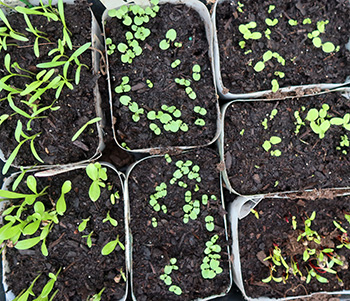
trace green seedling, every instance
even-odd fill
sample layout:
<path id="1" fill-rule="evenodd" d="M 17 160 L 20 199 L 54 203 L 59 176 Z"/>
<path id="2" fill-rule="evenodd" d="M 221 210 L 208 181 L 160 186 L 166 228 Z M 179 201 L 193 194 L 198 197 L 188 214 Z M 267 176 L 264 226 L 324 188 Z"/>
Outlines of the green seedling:
<path id="1" fill-rule="evenodd" d="M 237 3 L 238 7 L 237 5 L 237 11 L 242 13 L 243 12 L 242 7 L 244 7 L 244 3 L 243 5 L 242 3 L 238 1 Z"/>
<path id="2" fill-rule="evenodd" d="M 113 44 L 113 42 L 111 38 L 107 38 L 106 40 L 106 44 L 108 47 L 107 54 L 109 55 L 113 54 L 116 48 L 116 46 L 117 45 Z"/>
<path id="3" fill-rule="evenodd" d="M 266 18 L 265 21 L 265 23 L 269 26 L 273 27 L 273 26 L 277 25 L 278 21 L 278 19 L 274 18 L 276 19 L 271 20 L 270 18 Z"/>
<path id="4" fill-rule="evenodd" d="M 305 18 L 303 21 L 303 25 L 310 24 L 312 23 L 311 19 L 309 18 Z"/>
<path id="5" fill-rule="evenodd" d="M 23 144 L 28 141 L 30 142 L 30 148 L 31 152 L 33 155 L 39 162 L 44 163 L 44 162 L 39 156 L 35 148 L 34 143 L 35 138 L 39 136 L 42 132 L 33 135 L 31 136 L 26 135 L 23 131 L 23 127 L 21 121 L 19 120 L 18 119 L 17 124 L 15 131 L 15 138 L 18 143 L 18 144 L 12 152 L 8 158 L 2 169 L 2 173 L 5 174 L 7 173 L 11 165 L 15 160 L 18 153 Z M 22 140 L 20 139 L 23 138 Z"/>
<path id="6" fill-rule="evenodd" d="M 112 226 L 116 227 L 118 224 L 117 220 L 116 220 L 110 216 L 110 211 L 108 211 L 107 214 L 106 218 L 104 218 L 102 222 L 105 223 L 105 222 L 109 222 Z"/>
<path id="7" fill-rule="evenodd" d="M 284 66 L 285 64 L 285 59 L 280 55 L 276 52 L 273 52 L 269 50 L 263 54 L 263 61 L 259 61 L 255 64 L 254 69 L 257 72 L 261 72 L 265 67 L 265 63 L 273 58 L 276 58 L 277 62 Z"/>
<path id="8" fill-rule="evenodd" d="M 310 126 L 313 131 L 314 132 L 319 135 L 319 139 L 323 139 L 327 130 L 329 129 L 331 125 L 330 121 L 326 119 L 329 108 L 329 104 L 323 104 L 321 109 L 319 110 L 313 108 L 309 110 L 305 119 L 306 120 L 310 122 Z"/>
<path id="9" fill-rule="evenodd" d="M 56 210 L 57 214 L 62 215 L 65 213 L 66 209 L 65 194 L 66 194 L 71 191 L 72 185 L 71 186 L 71 181 L 68 180 L 63 183 L 61 190 L 61 195 L 59 199 L 57 200 L 56 205 Z"/>
<path id="10" fill-rule="evenodd" d="M 220 266 L 220 258 L 221 258 L 220 254 L 216 254 L 221 252 L 221 248 L 220 245 L 216 244 L 217 241 L 219 237 L 216 233 L 210 240 L 206 242 L 206 248 L 204 251 L 205 256 L 201 265 L 201 273 L 203 278 L 206 279 L 211 279 L 215 278 L 217 274 L 222 274 L 223 270 Z"/>
<path id="11" fill-rule="evenodd" d="M 83 132 L 88 126 L 98 122 L 101 121 L 102 118 L 100 117 L 96 117 L 92 119 L 85 123 L 74 135 L 71 140 L 71 141 L 75 141 Z"/>
<path id="12" fill-rule="evenodd" d="M 119 234 L 116 239 L 116 240 L 111 241 L 106 244 L 101 251 L 102 255 L 108 255 L 114 251 L 118 245 L 123 250 L 125 250 L 125 247 L 119 239 Z"/>
<path id="13" fill-rule="evenodd" d="M 171 68 L 175 68 L 179 66 L 181 63 L 180 59 L 177 59 L 171 64 Z"/>
<path id="14" fill-rule="evenodd" d="M 333 125 L 343 126 L 346 130 L 350 131 L 350 114 L 348 113 L 346 114 L 345 114 L 343 118 L 338 117 L 334 117 L 330 119 L 330 124 Z"/>
<path id="15" fill-rule="evenodd" d="M 313 211 L 310 217 L 304 221 L 304 225 L 305 227 L 303 232 L 298 236 L 297 241 L 301 240 L 303 238 L 307 240 L 308 241 L 313 241 L 317 244 L 320 244 L 321 242 L 321 238 L 319 234 L 315 231 L 310 228 L 311 226 L 312 221 L 314 220 L 316 216 L 316 212 L 314 211 Z"/>
<path id="16" fill-rule="evenodd" d="M 245 129 L 242 129 L 239 134 L 242 136 L 244 135 Z"/>
<path id="17" fill-rule="evenodd" d="M 130 91 L 131 90 L 131 86 L 129 84 L 129 77 L 127 76 L 123 76 L 122 79 L 122 81 L 120 85 L 115 88 L 115 92 L 119 94 L 122 93 L 126 93 Z"/>
<path id="18" fill-rule="evenodd" d="M 205 219 L 206 225 L 206 229 L 211 232 L 213 231 L 215 227 L 214 222 L 214 218 L 211 216 L 206 216 Z"/>
<path id="19" fill-rule="evenodd" d="M 297 20 L 290 19 L 288 22 L 289 25 L 292 26 L 297 26 L 298 22 Z"/>
<path id="20" fill-rule="evenodd" d="M 118 10 L 114 9 L 112 9 L 108 11 L 108 15 L 111 17 L 116 17 L 119 19 L 121 19 L 124 25 L 129 26 L 132 24 L 132 20 L 130 16 L 128 14 L 129 10 L 128 6 L 124 5 L 122 5 Z"/>
<path id="21" fill-rule="evenodd" d="M 310 33 L 308 33 L 308 38 L 312 40 L 313 45 L 317 48 L 323 47 L 322 48 L 322 50 L 326 53 L 330 53 L 334 51 L 338 52 L 340 48 L 338 45 L 336 48 L 332 42 L 325 42 L 324 44 L 319 36 L 320 34 L 325 32 L 325 26 L 330 22 L 327 20 L 325 21 L 318 21 L 317 24 L 317 30 L 315 30 Z"/>
<path id="22" fill-rule="evenodd" d="M 176 30 L 173 29 L 169 29 L 165 35 L 166 39 L 163 39 L 159 44 L 160 49 L 165 50 L 166 50 L 170 47 L 170 43 L 175 41 L 175 40 L 177 36 Z"/>
<path id="23" fill-rule="evenodd" d="M 59 16 L 63 26 L 62 33 L 63 31 L 63 42 L 62 40 L 63 45 L 67 45 L 70 50 L 74 49 L 71 41 L 70 36 L 71 33 L 67 27 L 65 20 L 64 9 L 63 1 L 62 0 L 58 0 L 57 6 L 59 14 Z"/>
<path id="24" fill-rule="evenodd" d="M 169 287 L 169 291 L 175 293 L 176 295 L 180 295 L 182 294 L 182 290 L 179 286 L 173 285 L 172 285 Z"/>
<path id="25" fill-rule="evenodd" d="M 296 122 L 294 124 L 296 125 L 295 134 L 298 134 L 300 130 L 301 126 L 305 125 L 305 124 L 300 116 L 300 115 L 299 111 L 295 111 L 294 114 L 294 118 L 295 116 Z"/>
<path id="26" fill-rule="evenodd" d="M 147 79 L 146 82 L 147 85 L 150 89 L 153 88 L 154 84 L 150 81 L 152 80 Z"/>
<path id="27" fill-rule="evenodd" d="M 187 87 L 186 86 L 185 91 L 189 98 L 193 100 L 197 98 L 197 95 L 196 94 L 191 87 Z"/>
<path id="28" fill-rule="evenodd" d="M 161 210 L 166 214 L 167 212 L 167 207 L 164 205 L 160 205 L 158 202 L 159 199 L 166 197 L 167 193 L 167 187 L 166 183 L 163 182 L 155 188 L 156 191 L 157 192 L 152 195 L 150 195 L 150 199 L 149 204 L 153 207 L 153 211 L 154 210 L 157 212 Z"/>
<path id="29" fill-rule="evenodd" d="M 120 199 L 120 196 L 119 191 L 115 191 L 117 192 L 111 193 L 110 198 L 111 204 L 114 205 L 114 204 L 117 202 L 115 201 Z"/>
<path id="30" fill-rule="evenodd" d="M 152 217 L 151 223 L 154 228 L 156 228 L 158 225 L 158 223 L 155 217 Z"/>
<path id="31" fill-rule="evenodd" d="M 277 80 L 275 79 L 274 78 L 271 82 L 272 88 L 272 92 L 276 93 L 277 92 L 279 88 L 279 84 Z"/>
<path id="32" fill-rule="evenodd" d="M 261 280 L 264 283 L 268 283 L 272 280 L 276 282 L 277 283 L 284 281 L 282 277 L 275 277 L 273 276 L 273 272 L 276 271 L 275 268 L 275 266 L 271 265 L 269 267 L 270 272 L 270 276 L 266 278 Z"/>
<path id="33" fill-rule="evenodd" d="M 201 69 L 200 65 L 197 64 L 193 66 L 192 71 L 192 76 L 195 81 L 199 81 L 201 77 L 200 73 Z"/>
<path id="34" fill-rule="evenodd" d="M 257 25 L 256 22 L 251 22 L 247 24 L 243 24 L 239 25 L 239 31 L 243 34 L 243 38 L 246 40 L 251 39 L 257 40 L 261 38 L 262 36 L 263 35 L 259 32 L 251 32 L 250 29 L 256 28 Z"/>
<path id="35" fill-rule="evenodd" d="M 272 136 L 270 139 L 265 141 L 262 146 L 264 149 L 264 150 L 268 152 L 272 147 L 272 145 L 276 145 L 280 143 L 281 143 L 282 139 L 280 137 L 276 136 Z M 282 153 L 278 150 L 274 150 L 276 151 L 271 151 L 271 155 L 274 156 L 280 156 L 281 154 Z"/>
<path id="36" fill-rule="evenodd" d="M 246 44 L 246 42 L 244 41 L 240 41 L 239 44 L 240 48 L 243 49 L 245 48 Z"/>
<path id="37" fill-rule="evenodd" d="M 278 245 L 274 244 L 274 249 L 272 250 L 270 250 L 270 255 L 263 260 L 265 261 L 271 259 L 274 264 L 274 265 L 279 266 L 283 265 L 287 274 L 288 274 L 289 270 L 289 266 L 288 265 L 284 259 L 282 255 L 282 252 Z"/>
<path id="38" fill-rule="evenodd" d="M 91 237 L 94 232 L 95 231 L 91 231 L 88 235 L 83 235 L 82 238 L 86 238 L 87 240 L 87 245 L 90 249 L 92 246 L 92 241 Z"/>
<path id="39" fill-rule="evenodd" d="M 275 8 L 275 5 L 269 5 L 268 12 L 269 15 Z"/>
<path id="40" fill-rule="evenodd" d="M 97 201 L 100 196 L 101 192 L 100 187 L 106 187 L 106 184 L 103 182 L 107 180 L 107 168 L 102 168 L 100 163 L 96 162 L 97 163 L 90 163 L 86 168 L 86 172 L 90 179 L 93 181 L 89 189 L 89 196 L 92 201 Z"/>
<path id="41" fill-rule="evenodd" d="M 253 213 L 257 220 L 258 218 L 259 220 L 259 214 L 256 210 L 252 208 L 250 211 L 252 213 Z"/>
<path id="42" fill-rule="evenodd" d="M 268 27 L 264 32 L 266 38 L 270 40 L 271 39 L 271 35 L 270 37 L 271 33 L 271 31 Z"/>
<path id="43" fill-rule="evenodd" d="M 82 219 L 82 222 L 79 224 L 78 229 L 79 232 L 83 232 L 86 228 L 87 227 L 87 223 L 89 222 L 91 217 L 89 217 L 85 219 Z"/>
<path id="44" fill-rule="evenodd" d="M 87 301 L 101 301 L 102 295 L 106 288 L 103 288 L 99 293 L 92 296 L 93 297 L 89 297 L 88 296 Z"/>
<path id="45" fill-rule="evenodd" d="M 151 33 L 151 31 L 149 29 L 142 26 L 140 27 L 138 27 L 134 35 L 136 39 L 138 39 L 142 41 L 144 41 Z"/>
<path id="46" fill-rule="evenodd" d="M 348 152 L 344 149 L 341 148 L 348 147 L 350 146 L 350 141 L 349 143 L 348 136 L 346 135 L 342 135 L 341 137 L 340 146 L 336 147 L 337 150 L 340 150 L 342 150 L 342 151 L 342 153 L 346 155 L 347 153 Z"/>
<path id="47" fill-rule="evenodd" d="M 175 258 L 171 258 L 170 260 L 170 264 L 165 266 L 164 268 L 164 272 L 161 276 L 160 274 L 160 278 L 167 286 L 171 286 L 169 288 L 169 290 L 177 295 L 181 295 L 182 293 L 182 292 L 181 288 L 175 285 L 172 285 L 172 281 L 171 276 L 170 276 L 173 270 L 177 270 L 179 269 L 177 265 L 176 266 L 177 259 Z"/>
<path id="48" fill-rule="evenodd" d="M 207 114 L 207 110 L 204 108 L 199 106 L 195 106 L 194 108 L 194 112 L 199 114 L 203 116 L 205 116 Z"/>

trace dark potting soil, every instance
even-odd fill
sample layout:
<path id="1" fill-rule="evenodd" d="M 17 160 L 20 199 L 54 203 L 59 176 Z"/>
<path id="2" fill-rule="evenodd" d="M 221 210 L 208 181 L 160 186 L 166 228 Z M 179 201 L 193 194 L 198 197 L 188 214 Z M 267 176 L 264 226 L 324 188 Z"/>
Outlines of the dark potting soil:
<path id="1" fill-rule="evenodd" d="M 259 214 L 259 220 L 252 213 L 240 221 L 238 225 L 240 257 L 244 287 L 247 295 L 252 298 L 262 297 L 281 298 L 289 296 L 300 296 L 322 291 L 341 291 L 350 289 L 350 275 L 348 270 L 350 250 L 345 247 L 337 248 L 341 244 L 339 240 L 343 233 L 334 226 L 333 221 L 337 221 L 345 231 L 349 231 L 350 226 L 344 215 L 350 212 L 349 197 L 338 197 L 332 198 L 332 194 L 326 193 L 311 199 L 298 198 L 294 199 L 274 199 L 268 198 L 263 200 L 254 208 Z M 278 283 L 273 281 L 264 284 L 261 280 L 270 276 L 269 265 L 270 260 L 263 261 L 274 248 L 274 244 L 278 245 L 287 264 L 291 267 L 291 256 L 298 263 L 301 273 L 306 277 L 312 265 L 317 266 L 317 260 L 303 261 L 303 253 L 307 246 L 319 250 L 330 248 L 334 250 L 330 256 L 337 254 L 344 264 L 340 265 L 335 264 L 332 269 L 336 271 L 337 275 L 318 270 L 319 275 L 328 279 L 329 283 L 321 283 L 313 277 L 308 285 L 298 273 L 295 277 L 291 271 L 287 280 Z M 303 237 L 298 243 L 297 238 L 305 230 L 304 221 L 310 217 L 314 210 L 317 215 L 309 227 L 321 236 L 321 245 L 309 241 L 305 246 Z M 273 277 L 286 277 L 283 267 L 276 267 Z M 293 231 L 292 222 L 292 216 L 296 216 L 297 228 Z M 325 255 L 329 262 L 331 257 Z M 343 281 L 338 281 L 337 276 Z"/>
<path id="2" fill-rule="evenodd" d="M 93 91 L 97 78 L 92 75 L 91 51 L 89 49 L 79 57 L 80 62 L 88 66 L 81 68 L 80 84 L 76 85 L 74 80 L 76 65 L 72 64 L 68 71 L 68 77 L 75 88 L 71 90 L 65 85 L 59 98 L 55 103 L 54 107 L 59 106 L 60 110 L 54 111 L 48 110 L 39 115 L 47 117 L 35 119 L 31 122 L 31 130 L 27 130 L 28 119 L 18 114 L 13 115 L 1 125 L 0 138 L 0 147 L 7 159 L 18 144 L 14 135 L 18 120 L 22 121 L 24 133 L 30 136 L 39 133 L 41 134 L 34 140 L 35 148 L 40 158 L 47 164 L 57 164 L 75 162 L 91 158 L 95 153 L 99 142 L 96 125 L 89 125 L 76 141 L 72 142 L 71 138 L 86 122 L 96 117 Z M 57 46 L 58 39 L 62 39 L 62 23 L 52 21 L 48 22 L 46 17 L 34 15 L 29 16 L 34 27 L 46 33 L 46 37 L 53 43 L 50 43 L 43 39 L 39 40 L 40 55 L 38 59 L 34 54 L 33 47 L 35 36 L 26 31 L 27 26 L 21 14 L 13 14 L 7 17 L 12 27 L 19 32 L 25 33 L 30 42 L 16 42 L 19 46 L 9 46 L 6 52 L 3 48 L 0 53 L 0 61 L 3 62 L 6 54 L 11 53 L 11 63 L 16 62 L 23 68 L 37 74 L 43 69 L 36 68 L 37 63 L 50 62 L 55 55 L 47 56 L 48 52 Z M 65 6 L 65 17 L 68 29 L 70 30 L 73 47 L 72 51 L 67 49 L 66 53 L 70 55 L 80 46 L 91 41 L 91 13 L 87 2 L 81 0 L 74 5 Z M 29 140 L 22 145 L 15 161 L 16 165 L 33 165 L 38 163 L 31 152 Z M 17 76 L 9 79 L 6 83 L 19 89 L 23 89 L 34 80 Z M 55 99 L 55 90 L 51 89 L 43 94 L 38 102 L 39 108 L 51 105 Z M 0 94 L 4 100 L 0 102 L 0 115 L 5 114 L 11 115 L 14 111 L 10 107 L 6 98 L 8 93 L 4 89 Z M 23 98 L 17 94 L 12 96 L 15 105 L 27 113 L 32 114 L 28 106 L 22 103 Z M 57 67 L 52 79 L 60 73 L 62 75 L 62 67 Z M 5 77 L 8 73 L 4 67 L 0 72 L 1 77 Z M 22 71 L 16 70 L 21 74 L 29 74 Z"/>
<path id="3" fill-rule="evenodd" d="M 121 242 L 125 245 L 124 213 L 124 204 L 123 199 L 116 200 L 115 206 L 110 203 L 110 193 L 118 191 L 122 199 L 122 189 L 120 181 L 114 171 L 108 168 L 107 172 L 108 176 L 107 187 L 110 183 L 113 187 L 110 191 L 106 188 L 102 188 L 100 198 L 95 202 L 91 201 L 88 194 L 89 187 L 92 182 L 88 177 L 84 168 L 48 178 L 37 178 L 39 191 L 49 184 L 46 195 L 37 199 L 45 204 L 46 209 L 51 208 L 53 201 L 57 201 L 61 193 L 61 187 L 65 180 L 72 180 L 72 190 L 64 196 L 67 204 L 67 210 L 63 216 L 58 216 L 59 224 L 55 224 L 47 238 L 48 255 L 46 258 L 41 252 L 41 243 L 31 249 L 22 251 L 10 247 L 6 247 L 6 259 L 9 264 L 10 272 L 6 274 L 6 283 L 16 296 L 23 290 L 27 288 L 38 274 L 42 273 L 40 277 L 35 284 L 33 290 L 37 297 L 49 279 L 48 272 L 56 274 L 61 267 L 62 269 L 55 284 L 53 292 L 58 288 L 59 291 L 54 300 L 62 300 L 67 301 L 84 300 L 106 288 L 102 295 L 102 300 L 118 300 L 125 294 L 126 284 L 121 275 L 121 271 L 126 274 L 125 259 L 125 253 L 119 246 L 110 254 L 104 257 L 101 253 L 102 248 L 110 241 L 116 239 L 118 234 Z M 102 223 L 108 211 L 111 217 L 117 220 L 118 224 L 115 228 L 108 222 Z M 84 232 L 78 232 L 78 225 L 87 217 L 91 217 Z M 87 235 L 93 231 L 91 249 L 87 245 L 87 239 L 81 236 Z M 29 192 L 27 188 L 23 190 Z"/>
<path id="4" fill-rule="evenodd" d="M 109 58 L 109 66 L 113 96 L 113 113 L 115 117 L 115 128 L 119 143 L 125 142 L 128 147 L 135 149 L 153 147 L 205 145 L 214 139 L 217 129 L 216 123 L 218 118 L 217 101 L 213 80 L 211 64 L 208 53 L 209 48 L 204 25 L 198 13 L 185 5 L 177 5 L 166 4 L 160 5 L 160 9 L 155 18 L 151 18 L 149 23 L 141 25 L 151 30 L 150 36 L 144 41 L 138 41 L 143 50 L 141 55 L 133 59 L 132 64 L 122 64 L 121 59 L 121 54 L 117 49 Z M 146 116 L 149 111 L 160 111 L 163 104 L 170 106 L 174 106 L 181 111 L 181 117 L 173 120 L 181 120 L 188 125 L 188 132 L 179 131 L 175 133 L 165 130 L 159 120 L 149 120 Z M 132 120 L 133 113 L 118 101 L 121 95 L 114 92 L 115 87 L 121 84 L 123 76 L 129 76 L 131 91 L 123 94 L 130 96 L 132 100 L 137 103 L 139 107 L 144 109 L 144 114 L 140 115 L 140 119 L 137 123 Z M 112 38 L 113 43 L 117 45 L 121 42 L 126 43 L 125 33 L 131 29 L 122 24 L 119 19 L 113 18 L 105 25 L 107 36 Z M 159 48 L 160 41 L 164 39 L 166 32 L 170 29 L 175 29 L 177 34 L 176 42 L 181 42 L 183 47 L 177 48 L 173 45 L 168 49 L 164 51 Z M 191 87 L 197 95 L 195 100 L 190 99 L 185 92 L 185 87 L 175 83 L 175 78 L 182 78 L 191 80 Z M 192 68 L 195 64 L 199 64 L 201 68 L 201 77 L 199 81 L 193 81 L 192 76 Z M 207 114 L 203 116 L 194 112 L 195 105 L 207 109 Z M 161 135 L 156 135 L 149 127 L 150 123 L 155 123 L 161 130 Z M 169 65 L 177 59 L 181 59 L 181 64 L 174 69 Z M 199 118 L 205 119 L 205 126 L 195 125 L 195 121 Z M 148 79 L 154 84 L 154 88 L 149 88 L 146 83 Z"/>
<path id="5" fill-rule="evenodd" d="M 277 1 L 268 0 L 264 1 L 249 0 L 242 2 L 242 12 L 237 11 L 237 1 L 224 1 L 217 5 L 217 14 L 216 21 L 220 55 L 220 66 L 223 85 L 232 93 L 245 93 L 271 89 L 271 79 L 277 79 L 281 88 L 293 85 L 317 84 L 322 83 L 343 83 L 350 74 L 350 51 L 345 48 L 350 36 L 350 5 L 348 0 L 334 1 L 321 0 L 313 1 L 302 0 L 298 1 L 289 0 Z M 325 32 L 320 34 L 322 43 L 331 42 L 340 48 L 339 52 L 326 53 L 314 46 L 312 40 L 307 37 L 308 33 L 317 30 L 317 21 L 328 21 L 330 22 L 325 25 Z M 255 64 L 262 59 L 263 54 L 269 50 L 276 52 L 285 59 L 285 67 L 274 59 L 268 61 L 264 70 L 259 72 L 254 71 Z M 250 32 L 260 32 L 263 36 L 257 40 L 250 39 L 245 40 L 238 29 L 240 24 L 247 24 L 252 21 L 256 22 L 257 26 Z M 266 18 L 277 19 L 278 23 L 274 26 L 268 26 L 265 22 Z M 279 78 L 274 72 L 281 71 L 285 73 L 285 78 Z M 289 20 L 295 20 L 299 23 L 295 27 L 289 24 Z M 311 18 L 311 24 L 302 24 L 305 18 Z M 269 40 L 264 33 L 269 28 L 271 32 Z M 240 48 L 239 41 L 246 41 L 245 48 Z M 268 13 L 270 5 L 275 5 L 275 9 Z"/>
<path id="6" fill-rule="evenodd" d="M 129 177 L 130 206 L 131 218 L 130 224 L 132 236 L 132 282 L 133 292 L 137 300 L 191 300 L 215 295 L 225 292 L 229 287 L 230 280 L 226 238 L 223 217 L 226 213 L 221 206 L 219 171 L 216 169 L 219 159 L 213 151 L 202 149 L 175 156 L 171 156 L 172 162 L 168 164 L 164 157 L 159 157 L 147 159 L 136 165 Z M 221 274 L 217 274 L 214 279 L 204 279 L 201 274 L 201 264 L 205 256 L 204 251 L 206 244 L 216 233 L 220 236 L 217 242 L 221 247 L 220 267 L 224 270 Z M 177 181 L 173 186 L 169 182 L 177 168 L 175 162 L 190 160 L 194 163 L 190 168 L 197 164 L 200 168 L 199 173 L 202 181 L 189 180 L 186 175 L 179 180 L 187 184 L 187 188 L 179 187 Z M 204 193 L 209 196 L 209 204 L 200 206 L 200 212 L 197 219 L 191 220 L 185 225 L 184 221 L 185 191 L 192 191 L 192 200 L 201 200 Z M 172 284 L 181 287 L 182 294 L 178 296 L 169 291 L 169 287 L 159 278 L 164 272 L 164 267 L 169 264 L 170 258 L 176 258 L 178 269 L 171 272 Z M 158 203 L 167 207 L 166 215 L 162 210 L 156 212 L 149 203 L 150 196 L 156 193 L 155 187 L 164 182 L 167 186 L 167 196 L 159 199 Z M 206 230 L 205 217 L 209 215 L 213 216 L 215 227 L 213 233 Z M 156 219 L 158 227 L 153 227 L 152 218 Z M 210 199 L 210 195 L 215 195 L 217 200 Z M 195 192 L 196 184 L 200 189 Z"/>
<path id="7" fill-rule="evenodd" d="M 250 194 L 318 188 L 343 187 L 350 186 L 349 151 L 349 146 L 340 147 L 341 137 L 347 135 L 348 131 L 341 126 L 331 125 L 322 140 L 311 128 L 310 122 L 305 120 L 308 112 L 311 108 L 321 109 L 323 104 L 329 104 L 328 115 L 332 117 L 342 117 L 349 112 L 349 101 L 339 93 L 328 93 L 315 96 L 275 101 L 236 102 L 229 106 L 225 114 L 224 135 L 224 151 L 226 168 L 232 188 L 241 194 Z M 282 141 L 278 144 L 272 146 L 270 151 L 265 151 L 262 145 L 273 136 L 279 137 Z M 298 134 L 295 133 L 296 125 L 295 111 L 298 111 L 305 125 L 301 126 Z M 271 151 L 280 150 L 281 156 L 272 156 Z M 279 111 L 271 121 L 270 116 L 273 109 Z M 261 123 L 267 118 L 267 130 Z"/>

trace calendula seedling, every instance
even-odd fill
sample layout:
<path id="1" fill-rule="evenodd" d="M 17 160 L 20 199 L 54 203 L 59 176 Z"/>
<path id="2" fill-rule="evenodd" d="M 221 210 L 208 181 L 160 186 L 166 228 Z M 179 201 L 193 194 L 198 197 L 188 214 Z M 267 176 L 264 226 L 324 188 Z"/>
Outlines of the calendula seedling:
<path id="1" fill-rule="evenodd" d="M 169 29 L 165 35 L 166 39 L 163 39 L 159 44 L 160 49 L 165 50 L 169 48 L 170 47 L 170 43 L 175 41 L 177 34 L 175 29 Z"/>
<path id="2" fill-rule="evenodd" d="M 110 211 L 108 211 L 107 214 L 106 218 L 104 218 L 102 222 L 105 223 L 105 222 L 109 222 L 112 226 L 116 227 L 118 224 L 117 220 L 116 220 L 110 216 Z"/>
<path id="3" fill-rule="evenodd" d="M 79 224 L 78 229 L 79 232 L 83 232 L 86 228 L 87 227 L 87 223 L 89 222 L 91 217 L 89 217 L 85 219 L 82 219 L 82 222 Z"/>
<path id="4" fill-rule="evenodd" d="M 101 164 L 97 162 L 95 163 L 90 163 L 86 168 L 86 172 L 90 179 L 93 181 L 89 189 L 89 196 L 92 201 L 97 201 L 100 196 L 101 192 L 100 187 L 106 187 L 106 184 L 103 182 L 107 180 L 107 168 L 102 168 Z"/>
<path id="5" fill-rule="evenodd" d="M 239 25 L 239 31 L 243 34 L 243 38 L 246 40 L 251 39 L 257 40 L 261 38 L 262 36 L 260 32 L 251 32 L 250 29 L 256 28 L 257 25 L 256 22 L 251 22 L 247 24 L 243 24 Z"/>
<path id="6" fill-rule="evenodd" d="M 192 76 L 195 81 L 199 81 L 201 77 L 200 73 L 201 69 L 200 65 L 197 64 L 193 66 L 192 71 Z"/>
<path id="7" fill-rule="evenodd" d="M 106 244 L 101 251 L 102 255 L 108 255 L 113 252 L 118 245 L 119 245 L 122 250 L 126 250 L 125 249 L 124 245 L 120 242 L 119 238 L 119 234 L 116 239 L 116 240 L 111 241 Z"/>
<path id="8" fill-rule="evenodd" d="M 88 235 L 83 235 L 82 238 L 86 238 L 87 240 L 87 245 L 90 249 L 92 246 L 92 241 L 91 237 L 94 232 L 95 231 L 91 231 Z"/>
<path id="9" fill-rule="evenodd" d="M 106 44 L 108 47 L 107 54 L 109 55 L 113 54 L 116 48 L 116 46 L 117 45 L 113 44 L 113 42 L 111 38 L 107 38 L 106 40 Z"/>

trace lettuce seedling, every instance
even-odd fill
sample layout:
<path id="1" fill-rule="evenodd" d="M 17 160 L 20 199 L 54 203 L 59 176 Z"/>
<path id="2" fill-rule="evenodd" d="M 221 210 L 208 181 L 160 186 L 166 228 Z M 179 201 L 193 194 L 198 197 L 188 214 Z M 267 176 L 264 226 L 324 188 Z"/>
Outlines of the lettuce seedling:
<path id="1" fill-rule="evenodd" d="M 107 180 L 108 176 L 107 175 L 107 168 L 102 168 L 100 163 L 96 162 L 97 163 L 90 163 L 86 168 L 86 172 L 90 179 L 93 181 L 89 189 L 89 196 L 92 201 L 97 201 L 100 196 L 101 190 L 100 192 L 100 187 L 106 187 L 106 184 L 103 182 Z"/>

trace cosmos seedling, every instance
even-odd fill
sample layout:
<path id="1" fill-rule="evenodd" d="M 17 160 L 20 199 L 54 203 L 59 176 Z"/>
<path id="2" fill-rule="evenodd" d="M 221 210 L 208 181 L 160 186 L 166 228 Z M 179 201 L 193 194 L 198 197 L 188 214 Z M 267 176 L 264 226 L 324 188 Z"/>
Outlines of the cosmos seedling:
<path id="1" fill-rule="evenodd" d="M 107 180 L 107 168 L 102 168 L 101 164 L 97 162 L 95 163 L 90 163 L 86 168 L 86 172 L 90 179 L 93 181 L 89 189 L 89 196 L 92 201 L 97 201 L 100 196 L 101 192 L 100 186 L 101 187 L 106 187 L 106 184 L 103 182 Z"/>
<path id="2" fill-rule="evenodd" d="M 118 245 L 123 250 L 125 250 L 125 247 L 119 239 L 119 234 L 116 239 L 116 240 L 111 241 L 106 244 L 101 251 L 102 255 L 108 255 L 114 251 Z"/>
<path id="3" fill-rule="evenodd" d="M 252 29 L 256 28 L 257 25 L 256 22 L 251 22 L 247 24 L 243 24 L 239 25 L 239 31 L 243 34 L 243 38 L 246 40 L 251 39 L 257 40 L 261 38 L 262 36 L 260 32 L 251 32 L 250 29 Z"/>
<path id="4" fill-rule="evenodd" d="M 175 29 L 169 29 L 166 34 L 164 39 L 159 43 L 159 47 L 163 50 L 167 50 L 170 46 L 170 43 L 175 41 L 177 34 Z"/>
<path id="5" fill-rule="evenodd" d="M 221 249 L 220 245 L 216 244 L 217 241 L 219 237 L 216 233 L 210 240 L 206 242 L 206 247 L 204 251 L 205 256 L 201 265 L 201 273 L 203 278 L 206 279 L 211 279 L 215 278 L 217 274 L 222 274 L 223 270 L 220 266 L 220 260 L 221 256 L 220 255 Z"/>
<path id="6" fill-rule="evenodd" d="M 113 44 L 113 42 L 111 38 L 107 38 L 106 40 L 106 44 L 108 47 L 107 54 L 109 55 L 113 54 L 116 48 L 116 46 L 117 45 Z"/>
<path id="7" fill-rule="evenodd" d="M 280 143 L 281 143 L 282 139 L 280 137 L 276 136 L 272 136 L 270 139 L 265 141 L 262 146 L 267 153 L 272 147 L 272 145 L 276 145 Z M 271 150 L 271 153 L 270 151 L 271 156 L 277 156 L 277 157 L 281 155 L 281 151 L 277 149 L 275 150 Z"/>

